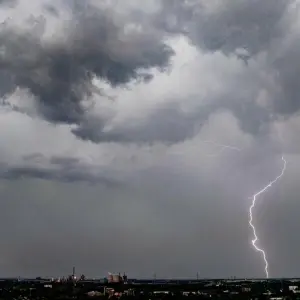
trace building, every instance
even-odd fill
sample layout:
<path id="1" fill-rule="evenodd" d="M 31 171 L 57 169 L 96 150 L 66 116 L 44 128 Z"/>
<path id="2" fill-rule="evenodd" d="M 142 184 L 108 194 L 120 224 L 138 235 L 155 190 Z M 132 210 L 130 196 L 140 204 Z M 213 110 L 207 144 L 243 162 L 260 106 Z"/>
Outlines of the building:
<path id="1" fill-rule="evenodd" d="M 124 281 L 124 277 L 123 277 L 119 274 L 121 273 L 117 274 L 108 273 L 108 278 L 107 276 L 108 283 L 119 283 Z M 128 278 L 126 277 L 125 277 L 126 279 Z"/>

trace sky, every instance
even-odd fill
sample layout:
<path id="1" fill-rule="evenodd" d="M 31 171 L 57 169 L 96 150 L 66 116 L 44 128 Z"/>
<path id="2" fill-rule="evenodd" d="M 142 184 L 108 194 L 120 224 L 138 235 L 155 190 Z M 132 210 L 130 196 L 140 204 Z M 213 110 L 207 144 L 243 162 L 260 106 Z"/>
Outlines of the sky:
<path id="1" fill-rule="evenodd" d="M 281 173 L 283 154 L 287 162 L 286 172 L 279 182 L 258 198 L 253 214 L 259 238 L 258 245 L 266 250 L 271 278 L 299 276 L 300 262 L 299 211 L 300 177 L 300 105 L 298 83 L 300 68 L 300 0 L 144 0 L 142 5 L 140 0 L 30 0 L 1 0 L 0 5 L 0 233 L 0 276 L 60 276 L 70 274 L 73 267 L 90 277 L 103 277 L 109 272 L 127 272 L 129 277 L 151 277 L 196 278 L 197 271 L 200 277 L 261 277 L 265 275 L 262 257 L 251 246 L 252 233 L 248 225 L 251 196 Z"/>

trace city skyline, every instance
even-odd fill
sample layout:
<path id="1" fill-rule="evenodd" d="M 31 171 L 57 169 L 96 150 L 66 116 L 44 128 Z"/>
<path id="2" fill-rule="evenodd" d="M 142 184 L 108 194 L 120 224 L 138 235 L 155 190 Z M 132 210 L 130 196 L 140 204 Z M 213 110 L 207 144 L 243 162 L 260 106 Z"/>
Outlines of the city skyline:
<path id="1" fill-rule="evenodd" d="M 143 278 L 155 273 L 161 278 L 194 277 L 197 271 L 202 278 L 265 277 L 264 260 L 252 247 L 253 233 L 249 225 L 249 210 L 254 196 L 282 172 L 282 154 L 287 162 L 284 176 L 257 199 L 252 211 L 258 239 L 256 245 L 267 252 L 270 277 L 300 277 L 300 239 L 297 234 L 299 226 L 300 160 L 298 75 L 300 71 L 299 28 L 300 13 L 298 0 L 222 0 L 144 0 L 143 5 L 137 0 L 86 1 L 70 0 L 0 1 L 0 200 L 0 234 L 1 240 L 0 263 L 0 277 L 20 276 L 29 277 L 65 274 L 73 266 L 92 277 L 113 270 L 124 271 L 134 277 Z"/>

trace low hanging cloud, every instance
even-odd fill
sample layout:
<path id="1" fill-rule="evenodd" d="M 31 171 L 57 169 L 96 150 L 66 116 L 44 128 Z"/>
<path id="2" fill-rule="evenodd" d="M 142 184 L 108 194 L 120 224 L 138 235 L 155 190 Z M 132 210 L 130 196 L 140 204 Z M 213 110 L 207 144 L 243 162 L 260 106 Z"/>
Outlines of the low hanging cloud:
<path id="1" fill-rule="evenodd" d="M 21 162 L 14 166 L 8 164 L 2 163 L 0 169 L 0 178 L 8 180 L 17 180 L 23 178 L 30 178 L 55 181 L 72 183 L 73 182 L 87 182 L 93 184 L 100 184 L 111 187 L 117 186 L 121 186 L 122 182 L 114 177 L 109 177 L 107 170 L 105 168 L 99 169 L 101 168 L 95 169 L 94 167 L 83 162 L 78 158 L 59 156 L 53 156 L 49 158 L 40 153 L 33 153 L 28 155 L 24 155 Z"/>

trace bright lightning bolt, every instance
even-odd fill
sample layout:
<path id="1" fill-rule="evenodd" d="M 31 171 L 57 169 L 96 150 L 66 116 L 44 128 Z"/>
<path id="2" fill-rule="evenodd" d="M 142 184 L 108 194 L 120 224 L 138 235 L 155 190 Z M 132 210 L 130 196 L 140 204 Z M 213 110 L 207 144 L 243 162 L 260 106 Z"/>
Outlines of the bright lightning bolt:
<path id="1" fill-rule="evenodd" d="M 258 240 L 258 236 L 257 236 L 255 227 L 253 223 L 253 215 L 252 211 L 255 206 L 257 198 L 260 195 L 266 191 L 284 175 L 287 163 L 283 156 L 282 155 L 283 166 L 282 170 L 279 176 L 278 176 L 266 186 L 258 192 L 251 197 L 252 199 L 252 203 L 249 209 L 249 225 L 251 226 L 253 233 L 254 239 L 252 240 L 252 244 L 256 251 L 260 252 L 262 254 L 265 265 L 265 269 L 266 277 L 269 278 L 268 263 L 267 256 L 266 258 L 266 253 L 263 249 L 258 247 L 256 244 Z"/>

